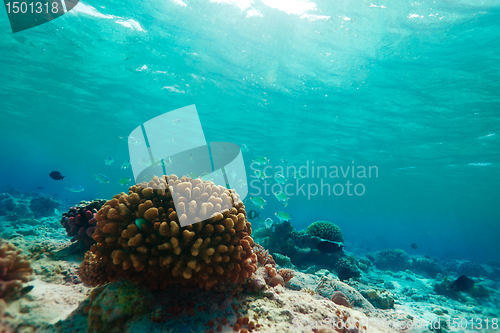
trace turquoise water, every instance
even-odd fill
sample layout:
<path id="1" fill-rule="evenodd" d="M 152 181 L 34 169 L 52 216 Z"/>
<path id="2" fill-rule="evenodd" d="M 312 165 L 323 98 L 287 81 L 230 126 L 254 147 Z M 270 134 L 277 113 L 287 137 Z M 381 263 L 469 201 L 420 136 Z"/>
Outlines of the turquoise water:
<path id="1" fill-rule="evenodd" d="M 378 177 L 350 180 L 365 185 L 364 195 L 290 196 L 287 208 L 270 194 L 260 217 L 273 217 L 279 209 L 291 214 L 293 224 L 300 229 L 319 219 L 334 221 L 343 229 L 347 247 L 377 249 L 397 247 L 410 251 L 409 243 L 418 243 L 417 253 L 443 257 L 457 256 L 479 261 L 499 259 L 500 211 L 499 127 L 500 121 L 500 7 L 496 1 L 335 1 L 174 1 L 156 2 L 83 1 L 69 14 L 36 28 L 12 34 L 6 14 L 0 14 L 0 99 L 2 150 L 0 185 L 12 184 L 26 191 L 42 185 L 40 192 L 57 197 L 69 206 L 83 199 L 107 198 L 127 188 L 116 184 L 121 177 L 132 177 L 132 171 L 119 169 L 128 158 L 127 142 L 119 139 L 144 122 L 163 113 L 195 103 L 208 141 L 227 141 L 246 145 L 250 151 L 244 154 L 249 178 L 253 173 L 249 165 L 255 156 L 269 157 L 272 165 L 292 165 L 353 166 L 377 166 Z M 47 175 L 55 169 L 67 177 L 62 183 L 51 180 Z M 111 183 L 102 185 L 91 177 L 95 173 L 104 173 Z M 71 185 L 82 185 L 86 191 L 74 194 L 64 188 Z M 302 180 L 305 185 L 321 182 L 318 178 Z M 115 162 L 107 167 L 103 160 L 111 156 Z M 345 179 L 330 179 L 332 185 Z"/>

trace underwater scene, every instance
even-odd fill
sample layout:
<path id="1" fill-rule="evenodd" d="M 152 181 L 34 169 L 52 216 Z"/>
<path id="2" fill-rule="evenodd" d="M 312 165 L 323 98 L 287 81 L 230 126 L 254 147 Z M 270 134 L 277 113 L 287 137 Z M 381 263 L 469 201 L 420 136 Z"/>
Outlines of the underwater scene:
<path id="1" fill-rule="evenodd" d="M 500 333 L 500 2 L 496 0 L 164 0 L 160 1 L 70 0 L 5 0 L 0 16 L 0 127 L 1 138 L 0 179 L 0 333 L 312 332 L 317 333 L 463 332 Z"/>

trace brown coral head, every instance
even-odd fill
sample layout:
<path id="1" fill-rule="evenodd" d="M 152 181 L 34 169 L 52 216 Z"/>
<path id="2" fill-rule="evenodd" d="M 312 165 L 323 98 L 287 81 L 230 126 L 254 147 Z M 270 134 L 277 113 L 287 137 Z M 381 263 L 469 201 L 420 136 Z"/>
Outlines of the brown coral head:
<path id="1" fill-rule="evenodd" d="M 23 283 L 30 281 L 33 270 L 30 266 L 30 262 L 26 258 L 13 244 L 4 241 L 0 238 L 0 298 L 12 299 L 20 297 Z"/>
<path id="2" fill-rule="evenodd" d="M 91 247 L 92 255 L 86 256 L 81 274 L 82 281 L 94 285 L 99 282 L 91 279 L 88 272 L 93 272 L 88 266 L 92 264 L 105 269 L 109 281 L 124 277 L 136 283 L 143 284 L 153 289 L 164 288 L 173 284 L 195 285 L 208 289 L 219 283 L 240 283 L 251 276 L 256 270 L 257 257 L 252 250 L 251 225 L 247 220 L 244 206 L 234 191 L 217 186 L 213 182 L 183 177 L 179 180 L 175 175 L 154 178 L 149 183 L 130 186 L 128 194 L 122 192 L 106 203 L 96 214 L 97 228 L 92 237 L 98 243 Z M 177 211 L 169 182 L 174 182 L 176 187 L 184 190 L 181 201 L 183 210 Z M 201 211 L 203 218 L 199 222 L 183 227 L 181 221 L 190 217 L 199 216 Z M 208 205 L 198 205 L 198 196 L 209 199 Z"/>

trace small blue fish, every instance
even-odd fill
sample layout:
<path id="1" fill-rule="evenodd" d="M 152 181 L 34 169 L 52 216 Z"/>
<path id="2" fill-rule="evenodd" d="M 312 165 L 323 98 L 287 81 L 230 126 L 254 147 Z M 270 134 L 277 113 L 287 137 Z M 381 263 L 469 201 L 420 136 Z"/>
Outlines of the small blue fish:
<path id="1" fill-rule="evenodd" d="M 93 178 L 100 182 L 101 183 L 109 183 L 109 180 L 105 175 L 101 174 L 93 174 Z"/>
<path id="2" fill-rule="evenodd" d="M 107 165 L 111 165 L 114 161 L 112 157 L 109 157 L 105 159 L 105 164 Z"/>
<path id="3" fill-rule="evenodd" d="M 266 201 L 261 197 L 251 197 L 250 199 L 251 201 L 254 205 L 262 210 L 264 208 Z"/>
<path id="4" fill-rule="evenodd" d="M 254 162 L 260 165 L 269 163 L 270 160 L 268 158 L 264 157 L 260 156 L 262 157 L 257 157 L 252 160 L 252 162 Z"/>
<path id="5" fill-rule="evenodd" d="M 67 191 L 68 190 L 75 193 L 82 192 L 84 191 L 84 188 L 80 186 L 74 185 L 76 186 L 66 187 Z"/>
<path id="6" fill-rule="evenodd" d="M 121 167 L 121 169 L 126 169 L 131 167 L 131 165 L 130 161 L 127 161 L 123 163 Z"/>
<path id="7" fill-rule="evenodd" d="M 276 213 L 275 212 L 276 217 L 282 222 L 286 221 L 290 221 L 291 219 L 291 215 L 281 211 Z"/>
<path id="8" fill-rule="evenodd" d="M 282 174 L 277 174 L 274 178 L 274 179 L 278 184 L 282 184 L 286 182 L 287 181 Z"/>
<path id="9" fill-rule="evenodd" d="M 288 202 L 288 198 L 285 193 L 281 192 L 283 191 L 279 191 L 275 193 L 274 192 L 275 197 L 280 201 L 283 201 L 285 203 L 284 207 L 286 207 Z"/>
<path id="10" fill-rule="evenodd" d="M 121 178 L 118 182 L 118 184 L 122 185 L 126 185 L 130 183 L 131 181 L 131 179 L 127 177 L 125 177 Z"/>
<path id="11" fill-rule="evenodd" d="M 242 144 L 241 147 L 241 151 L 244 152 L 249 152 L 249 150 L 245 144 Z"/>

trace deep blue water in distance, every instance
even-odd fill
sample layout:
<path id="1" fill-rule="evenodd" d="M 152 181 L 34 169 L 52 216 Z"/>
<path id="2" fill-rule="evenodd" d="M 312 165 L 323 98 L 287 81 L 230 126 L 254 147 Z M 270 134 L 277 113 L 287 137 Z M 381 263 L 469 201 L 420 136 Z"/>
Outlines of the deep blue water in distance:
<path id="1" fill-rule="evenodd" d="M 56 195 L 68 206 L 84 199 L 109 198 L 127 188 L 116 184 L 121 177 L 132 177 L 132 171 L 119 169 L 128 158 L 127 142 L 119 139 L 144 122 L 165 112 L 195 103 L 208 141 L 226 141 L 248 146 L 250 151 L 244 154 L 249 178 L 253 173 L 249 165 L 255 156 L 266 156 L 273 167 L 312 164 L 319 166 L 377 166 L 378 177 L 350 180 L 365 187 L 364 195 L 291 196 L 287 208 L 271 194 L 260 217 L 273 217 L 279 209 L 291 214 L 294 226 L 300 229 L 317 220 L 329 220 L 339 225 L 345 234 L 347 248 L 371 250 L 399 247 L 409 252 L 442 257 L 462 257 L 481 262 L 500 258 L 500 126 L 500 5 L 494 0 L 430 1 L 242 1 L 93 1 L 82 1 L 72 12 L 41 26 L 12 35 L 6 13 L 0 13 L 0 102 L 2 153 L 0 164 L 0 186 L 11 184 L 27 191 L 43 185 L 42 193 Z M 47 174 L 56 169 L 67 177 L 62 183 L 51 180 Z M 91 176 L 101 172 L 109 177 L 110 184 L 100 184 Z M 72 184 L 85 187 L 84 193 L 73 193 L 64 189 Z M 320 184 L 321 178 L 303 179 L 304 184 Z M 345 183 L 346 179 L 329 179 L 330 184 Z M 116 161 L 108 166 L 103 161 L 110 156 Z M 417 243 L 419 248 L 413 251 L 408 244 Z"/>

